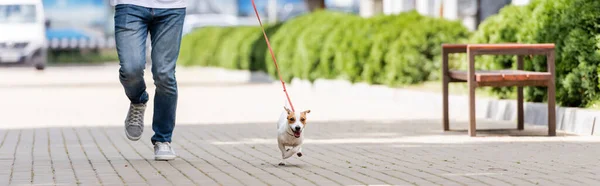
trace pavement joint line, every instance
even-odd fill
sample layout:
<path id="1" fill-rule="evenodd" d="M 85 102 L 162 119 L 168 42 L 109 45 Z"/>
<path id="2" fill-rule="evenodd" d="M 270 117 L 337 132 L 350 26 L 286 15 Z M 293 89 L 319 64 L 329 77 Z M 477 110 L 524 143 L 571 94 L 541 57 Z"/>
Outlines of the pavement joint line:
<path id="1" fill-rule="evenodd" d="M 236 177 L 225 171 L 221 168 L 220 168 L 209 161 L 201 157 L 189 150 L 184 146 L 181 143 L 180 145 L 194 156 L 205 161 L 207 163 L 220 171 L 225 174 L 232 178 L 241 184 L 244 184 L 244 182 Z M 194 143 L 186 137 L 184 135 L 180 135 L 182 140 L 183 139 L 186 140 L 191 146 L 195 146 L 201 149 L 205 152 L 207 151 L 202 147 L 201 147 Z M 212 157 L 212 154 L 211 155 Z M 218 181 L 217 182 L 218 184 Z"/>
<path id="2" fill-rule="evenodd" d="M 31 147 L 31 154 L 30 154 L 32 159 L 31 162 L 31 172 L 30 174 L 31 178 L 30 183 L 33 184 L 35 176 L 34 171 L 34 167 L 35 159 L 34 152 L 36 140 L 36 130 L 33 130 L 33 135 L 32 137 L 33 139 Z"/>
<path id="3" fill-rule="evenodd" d="M 0 142 L 0 148 L 1 150 L 5 142 L 7 137 L 10 130 L 6 129 L 8 130 L 1 130 L 3 133 L 2 142 Z"/>
<path id="4" fill-rule="evenodd" d="M 191 182 L 197 185 L 200 183 L 198 183 L 181 170 L 172 164 L 174 160 L 170 161 L 166 161 L 167 164 L 171 167 L 176 170 L 182 175 L 186 178 Z M 152 146 L 148 143 L 141 142 L 144 144 L 146 144 L 142 146 L 147 146 L 150 151 L 154 151 L 153 146 Z M 134 148 L 132 143 L 127 142 L 130 146 L 130 147 Z M 141 153 L 140 152 L 136 150 L 137 153 L 142 157 L 143 157 Z M 154 164 L 152 163 L 148 161 L 150 160 L 146 159 L 146 160 L 151 164 Z M 155 169 L 157 168 L 153 165 L 152 165 Z M 173 146 L 173 144 L 170 145 Z"/>
<path id="5" fill-rule="evenodd" d="M 462 183 L 456 180 L 453 180 L 449 178 L 431 173 L 427 171 L 422 171 L 424 172 L 431 175 L 435 176 L 439 178 L 455 182 L 456 183 L 465 185 Z M 479 182 L 483 184 L 488 184 L 480 180 L 475 179 L 469 176 L 465 176 L 465 178 L 466 178 Z M 381 154 L 382 155 L 389 158 L 393 159 L 397 161 L 408 162 L 408 161 L 401 160 L 395 157 L 393 157 Z M 379 151 L 380 152 L 387 152 L 387 154 L 393 154 L 393 152 L 389 151 L 389 149 L 384 148 Z M 428 160 L 421 159 L 417 159 L 417 161 L 422 161 L 431 164 L 435 163 Z M 435 167 L 437 168 L 434 169 L 448 173 L 451 173 L 448 170 Z M 405 165 L 402 165 L 406 168 L 412 168 Z M 458 169 L 460 170 L 467 171 L 463 169 L 462 169 Z M 386 162 L 391 163 L 393 162 L 386 161 Z M 414 155 L 412 158 L 415 159 Z M 364 151 L 367 151 L 363 149 L 361 149 Z M 440 183 L 436 183 L 434 184 L 438 184 Z M 435 158 L 435 157 L 436 156 L 432 157 Z M 385 160 L 380 160 L 383 161 Z"/>
<path id="6" fill-rule="evenodd" d="M 503 182 L 505 182 L 507 184 L 513 184 L 505 181 L 506 180 L 502 180 L 492 177 L 491 177 L 487 175 L 482 175 L 485 177 Z M 466 165 L 466 166 L 473 169 L 477 169 L 479 168 L 475 167 L 469 164 Z M 391 153 L 393 153 L 386 149 L 382 149 L 382 151 L 387 151 L 385 152 Z M 435 163 L 427 160 L 426 160 L 422 160 L 432 164 Z M 477 179 L 475 179 L 470 176 L 464 176 L 471 179 L 475 180 Z M 462 170 L 466 172 L 469 172 L 469 170 L 464 169 L 460 169 L 458 170 Z M 445 172 L 450 173 L 452 173 L 451 172 L 445 169 L 444 170 Z M 437 156 L 432 157 L 437 160 L 441 160 L 436 158 L 438 157 Z M 480 180 L 476 180 L 481 182 L 483 183 L 484 182 Z M 479 169 L 481 171 L 483 171 L 483 169 Z M 452 148 L 451 150 L 453 150 Z"/>
<path id="7" fill-rule="evenodd" d="M 56 179 L 54 160 L 52 156 L 51 147 L 52 147 L 51 144 L 50 131 L 47 127 L 46 129 L 47 141 L 47 148 L 50 160 L 52 173 L 53 183 L 53 184 L 57 184 Z"/>
<path id="8" fill-rule="evenodd" d="M 308 163 L 315 166 L 324 171 L 333 173 L 338 176 L 347 178 L 350 180 L 352 180 L 362 184 L 368 184 L 362 181 L 352 177 L 338 173 L 338 172 L 328 169 L 320 165 L 313 163 L 309 162 L 304 158 L 294 158 L 302 162 Z M 338 181 L 333 178 L 327 177 L 310 170 L 304 169 L 300 167 L 300 169 L 308 171 L 318 175 L 341 185 L 345 185 L 344 184 Z M 265 144 L 256 144 L 270 150 L 275 154 L 279 154 L 281 153 L 278 149 L 274 148 L 276 146 L 271 146 L 271 148 Z M 262 138 L 264 137 L 254 131 L 252 134 L 256 136 L 260 136 Z M 269 156 L 273 155 L 264 151 L 260 151 L 264 154 Z M 248 135 L 250 135 L 249 132 Z"/>
<path id="9" fill-rule="evenodd" d="M 119 142 L 127 144 L 131 149 L 151 167 L 160 175 L 167 181 L 171 184 L 174 184 L 173 180 L 172 180 L 166 176 L 163 172 L 155 167 L 156 166 L 141 154 L 139 152 L 137 148 L 132 145 L 126 137 L 122 135 L 117 135 L 121 137 L 122 138 L 115 137 L 122 140 Z M 108 139 L 114 143 L 115 143 L 114 138 L 111 137 Z M 103 131 L 106 133 L 106 130 Z M 138 141 L 136 142 L 141 142 L 139 141 Z M 142 141 L 141 143 L 143 143 Z M 133 165 L 132 166 L 133 168 Z"/>
<path id="10" fill-rule="evenodd" d="M 15 165 L 16 160 L 17 158 L 16 153 L 17 155 L 17 150 L 19 146 L 21 139 L 21 137 L 22 129 L 19 130 L 18 138 L 17 142 L 15 146 L 14 151 L 12 158 L 13 159 L 12 162 L 10 175 L 9 180 L 9 185 L 11 184 L 13 180 L 13 176 Z"/>
<path id="11" fill-rule="evenodd" d="M 334 171 L 327 169 L 321 166 L 307 161 L 303 159 L 298 159 L 298 161 L 299 161 L 313 165 L 318 168 L 324 170 L 322 171 L 331 172 L 341 177 L 345 177 L 351 180 L 353 180 L 357 182 L 362 182 L 359 180 L 354 179 L 354 178 L 339 174 Z M 300 169 L 320 176 L 335 183 L 337 183 L 341 185 L 345 185 L 340 182 L 332 178 L 325 176 L 313 171 L 301 168 L 298 169 Z M 257 151 L 267 156 L 271 156 L 273 154 L 270 154 L 262 150 L 258 150 L 261 148 L 256 148 Z M 265 144 L 258 144 L 253 146 L 258 146 L 262 147 L 266 149 L 271 149 Z M 276 150 L 273 150 L 274 152 L 281 153 Z M 279 169 L 283 170 L 285 169 L 281 168 Z M 364 183 L 362 184 L 367 184 L 365 183 Z"/>
<path id="12" fill-rule="evenodd" d="M 293 183 L 284 179 L 279 178 L 279 177 L 271 172 L 264 170 L 266 169 L 260 168 L 258 168 L 266 172 L 269 172 L 269 174 L 283 181 L 285 181 L 292 185 L 297 185 Z M 249 153 L 247 153 L 239 148 L 234 146 L 230 147 L 233 148 L 240 152 L 244 153 L 253 157 L 257 159 L 259 159 L 259 158 Z M 295 174 L 300 177 L 301 177 L 305 180 L 314 184 L 317 185 L 317 183 L 313 181 L 308 179 L 305 177 L 301 175 Z M 214 131 L 211 130 L 210 134 L 209 132 L 209 135 L 218 140 L 216 135 L 214 135 L 215 131 Z M 232 139 L 230 135 L 223 133 L 219 133 L 222 134 L 224 137 L 225 135 L 228 137 Z M 253 164 L 249 162 L 240 158 L 237 159 L 239 159 L 251 165 Z M 271 164 L 269 162 L 265 160 L 260 160 L 263 162 Z M 219 147 L 218 147 L 221 151 L 225 152 L 226 151 Z M 280 170 L 284 170 L 280 167 L 275 167 L 278 168 Z"/>
<path id="13" fill-rule="evenodd" d="M 301 158 L 298 158 L 298 160 L 303 162 L 311 164 L 324 170 L 329 172 L 333 172 L 333 173 L 338 175 L 339 176 L 345 177 L 360 183 L 360 184 L 367 185 L 367 183 L 353 177 L 341 174 L 338 172 L 333 170 L 327 169 L 321 165 L 319 165 L 309 162 L 308 161 Z M 271 150 L 275 153 L 281 153 L 275 149 L 273 149 Z M 267 147 L 266 144 L 257 144 L 265 147 Z M 317 160 L 327 163 L 326 161 L 319 159 Z M 264 154 L 269 155 L 271 154 L 269 154 L 263 151 Z M 255 133 L 257 136 L 261 136 L 259 135 Z M 331 180 L 333 179 L 329 178 L 327 178 Z M 266 148 L 269 149 L 271 148 Z"/>
<path id="14" fill-rule="evenodd" d="M 267 185 L 269 185 L 267 182 L 259 178 L 247 171 L 240 168 L 240 167 L 233 164 L 209 151 L 203 148 L 202 148 L 206 153 L 210 154 L 216 158 L 227 163 L 231 165 L 237 169 L 245 173 L 249 176 L 256 179 L 261 182 Z M 197 135 L 193 133 L 191 133 L 191 135 L 198 139 L 205 140 L 204 138 L 200 137 Z M 199 147 L 198 145 L 194 143 L 197 147 Z"/>
<path id="15" fill-rule="evenodd" d="M 524 166 L 519 167 L 514 165 L 514 164 L 503 162 L 499 162 L 513 168 L 518 169 L 524 169 L 528 171 L 535 172 L 537 171 L 538 172 L 545 174 L 551 174 L 548 172 L 541 172 L 541 170 L 537 169 L 532 169 L 528 167 L 522 167 Z M 481 159 L 478 157 L 470 155 L 466 155 L 471 157 L 468 158 L 479 160 L 479 162 L 486 162 L 482 159 Z M 525 179 L 517 178 L 518 179 L 525 180 L 523 181 L 529 182 L 533 184 L 536 184 L 531 181 Z M 554 182 L 555 181 L 549 180 L 546 181 Z M 497 161 L 496 164 L 498 163 Z"/>
<path id="16" fill-rule="evenodd" d="M 107 157 L 103 150 L 101 149 L 99 144 L 97 143 L 96 139 L 93 135 L 91 131 L 91 128 L 87 128 L 86 132 L 87 131 L 91 139 L 94 143 L 95 148 L 99 151 L 110 166 L 112 170 L 114 170 L 115 173 L 119 178 L 122 184 L 124 184 L 126 183 L 121 174 L 117 171 L 116 170 L 113 164 Z"/>
<path id="17" fill-rule="evenodd" d="M 65 140 L 64 132 L 65 128 L 61 128 L 60 132 L 62 139 L 64 149 L 66 154 L 69 161 L 70 166 L 74 176 L 76 183 L 80 184 L 80 181 L 76 173 L 74 172 L 76 172 L 72 162 L 71 157 L 68 150 L 67 143 L 66 138 Z"/>
<path id="18" fill-rule="evenodd" d="M 105 128 L 101 128 L 100 131 L 101 129 L 105 138 L 109 141 L 112 146 L 125 161 L 130 165 L 132 169 L 136 171 L 141 178 L 147 183 L 148 181 L 146 177 L 139 172 L 133 163 L 131 163 L 131 161 L 123 155 L 123 154 L 116 146 L 112 140 L 110 140 L 110 138 L 107 133 Z"/>
<path id="19" fill-rule="evenodd" d="M 431 173 L 427 171 L 421 171 L 423 172 L 442 179 L 454 182 L 458 184 L 465 185 L 465 184 L 458 181 L 447 178 Z M 428 180 L 423 177 L 414 174 L 399 170 L 394 170 L 414 177 L 419 178 L 423 180 Z M 393 165 L 398 165 L 398 164 L 378 158 L 370 156 L 372 159 L 384 162 L 390 163 Z M 400 161 L 396 158 L 387 156 L 388 155 L 378 154 L 385 157 L 386 158 L 391 158 L 397 160 L 395 161 Z M 381 166 L 371 162 L 366 162 L 374 166 Z M 433 182 L 435 181 L 430 181 L 431 183 L 435 184 L 439 184 L 441 183 Z M 364 154 L 356 152 L 354 153 L 365 156 L 364 155 Z M 385 148 L 378 151 L 381 152 L 386 150 Z M 402 166 L 406 168 L 412 168 L 405 165 Z M 365 151 L 367 151 L 365 149 L 361 148 L 356 148 Z M 437 169 L 445 172 L 449 172 L 448 171 L 442 170 L 443 169 Z M 344 150 L 348 151 L 350 150 L 346 149 Z M 410 163 L 407 161 L 403 161 L 408 163 Z M 482 182 L 480 183 L 484 184 L 486 183 Z M 369 153 L 374 153 L 372 152 L 366 152 Z M 406 180 L 404 180 L 408 182 L 410 181 Z"/>
<path id="20" fill-rule="evenodd" d="M 414 184 L 414 183 L 392 175 L 390 175 L 384 172 L 372 169 L 363 165 L 353 164 L 359 167 L 356 168 L 361 168 L 369 170 L 376 172 L 378 172 L 392 178 L 398 179 L 406 182 L 410 184 Z M 328 150 L 331 152 L 335 152 L 339 155 L 341 156 L 358 160 L 357 158 L 348 156 L 335 150 L 339 150 L 338 145 L 334 145 L 337 147 L 335 148 L 329 148 L 332 149 L 336 149 L 334 150 Z M 343 159 L 337 158 L 340 156 L 333 156 L 329 154 L 329 155 L 323 152 L 319 149 L 319 151 L 314 151 L 324 156 L 325 157 L 335 157 L 341 162 L 348 161 Z M 360 172 L 356 171 L 357 173 L 362 174 L 365 176 L 381 181 L 386 184 L 391 184 L 386 181 L 379 178 L 376 178 L 368 175 L 363 172 Z M 351 152 L 343 147 L 340 148 L 347 150 L 345 151 Z M 433 184 L 437 184 L 438 183 L 432 182 Z M 331 135 L 330 132 L 329 134 L 325 134 L 327 135 Z M 365 163 L 369 163 L 366 160 Z M 360 170 L 362 169 L 357 169 Z"/>
<path id="21" fill-rule="evenodd" d="M 348 160 L 341 159 L 339 158 L 340 156 L 344 157 L 350 158 L 356 160 L 363 161 L 357 158 L 348 156 L 343 153 L 341 153 L 336 150 L 342 149 L 346 150 L 347 152 L 351 152 L 348 150 L 344 148 L 346 147 L 338 147 L 341 145 L 334 145 L 333 144 L 334 148 L 329 148 L 328 152 L 334 152 L 339 155 L 339 156 L 334 155 L 332 153 L 328 154 L 327 154 L 319 149 L 314 151 L 315 152 L 324 156 L 333 157 L 341 162 L 348 161 Z M 369 170 L 374 172 L 378 172 L 389 177 L 401 180 L 407 183 L 417 185 L 415 184 L 402 178 L 397 177 L 384 172 L 372 169 L 371 166 L 359 165 L 354 162 L 349 163 L 357 166 L 354 170 L 356 169 L 360 170 L 364 169 Z M 357 173 L 362 174 L 368 177 L 381 181 L 386 184 L 392 184 L 387 181 L 380 178 L 377 178 L 363 172 L 358 172 L 357 170 Z M 373 164 L 365 160 L 364 162 L 371 165 L 375 166 L 375 164 Z M 439 183 L 433 182 L 431 183 L 435 184 Z M 331 150 L 331 149 L 335 149 L 335 150 Z M 371 158 L 373 157 L 368 157 Z"/>
<path id="22" fill-rule="evenodd" d="M 182 160 L 200 172 L 213 181 L 218 184 L 220 183 L 213 177 L 208 174 L 200 168 L 195 165 L 185 158 L 181 156 L 178 156 L 178 158 Z M 179 143 L 175 143 L 171 145 L 174 145 L 178 147 L 182 147 L 177 149 L 181 149 L 182 149 L 187 152 L 191 154 L 193 157 L 193 155 L 188 149 L 183 146 L 178 144 Z M 180 150 L 178 150 L 179 153 Z"/>
<path id="23" fill-rule="evenodd" d="M 100 185 L 103 185 L 103 182 L 99 175 L 97 171 L 97 167 L 94 166 L 92 162 L 91 162 L 89 157 L 86 151 L 83 146 L 83 144 L 81 141 L 81 139 L 78 133 L 75 129 L 76 128 L 71 128 L 76 137 L 80 148 L 83 153 L 88 161 L 89 164 L 94 172 L 95 175 Z"/>
<path id="24" fill-rule="evenodd" d="M 320 177 L 332 182 L 340 185 L 344 185 L 343 183 L 333 178 L 323 175 L 311 170 L 305 168 L 301 166 L 286 166 L 290 164 L 289 163 L 284 166 L 280 166 L 277 164 L 280 160 L 281 151 L 273 146 L 268 146 L 265 144 L 259 144 L 250 146 L 250 144 L 243 145 L 251 148 L 257 152 L 264 154 L 268 157 L 272 157 L 275 163 L 271 163 L 267 162 L 267 163 L 272 165 L 277 168 L 283 171 L 286 171 L 286 168 L 289 169 L 295 168 L 309 173 Z M 335 174 L 335 171 L 328 170 L 323 167 L 313 163 L 311 163 L 302 158 L 295 157 L 296 160 L 311 164 L 320 169 L 327 172 L 331 172 Z M 318 185 L 316 182 L 314 182 L 307 177 L 302 174 L 291 171 L 293 175 L 301 176 L 306 180 L 315 184 Z M 240 135 L 240 136 L 244 135 L 245 138 L 248 135 L 260 136 L 261 135 L 254 132 L 246 132 Z M 275 153 L 268 153 L 260 149 L 255 147 L 261 147 L 270 150 Z M 230 138 L 235 139 L 232 135 L 224 132 L 219 133 Z M 347 177 L 345 178 L 352 179 L 351 177 Z M 359 180 L 355 180 L 353 181 L 360 182 Z M 336 175 L 342 177 L 342 175 Z"/>

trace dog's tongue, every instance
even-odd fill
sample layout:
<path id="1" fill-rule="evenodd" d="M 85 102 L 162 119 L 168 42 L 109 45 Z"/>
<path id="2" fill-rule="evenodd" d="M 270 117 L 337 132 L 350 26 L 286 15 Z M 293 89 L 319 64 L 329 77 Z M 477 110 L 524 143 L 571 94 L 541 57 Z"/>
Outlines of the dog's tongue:
<path id="1" fill-rule="evenodd" d="M 301 134 L 301 132 L 294 132 L 294 137 L 299 138 Z"/>

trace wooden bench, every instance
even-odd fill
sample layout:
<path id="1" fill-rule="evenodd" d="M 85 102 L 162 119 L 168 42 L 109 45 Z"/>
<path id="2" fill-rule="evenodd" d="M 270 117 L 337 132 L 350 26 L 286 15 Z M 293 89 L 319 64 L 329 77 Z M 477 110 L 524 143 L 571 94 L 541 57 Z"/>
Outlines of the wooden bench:
<path id="1" fill-rule="evenodd" d="M 555 95 L 555 59 L 554 44 L 443 44 L 442 47 L 443 107 L 443 127 L 444 131 L 450 130 L 449 124 L 448 85 L 452 82 L 464 82 L 468 83 L 469 95 L 469 127 L 468 131 L 470 136 L 476 136 L 475 99 L 475 91 L 476 87 L 489 86 L 501 87 L 506 86 L 517 86 L 517 127 L 520 131 L 524 129 L 523 90 L 523 86 L 547 86 L 548 101 L 548 136 L 556 136 Z M 517 70 L 502 70 L 480 71 L 475 70 L 475 55 L 517 55 Z M 523 70 L 523 57 L 529 55 L 545 55 L 547 58 L 547 72 L 535 72 Z M 448 55 L 453 53 L 467 53 L 468 59 L 468 71 L 450 70 L 448 66 Z"/>

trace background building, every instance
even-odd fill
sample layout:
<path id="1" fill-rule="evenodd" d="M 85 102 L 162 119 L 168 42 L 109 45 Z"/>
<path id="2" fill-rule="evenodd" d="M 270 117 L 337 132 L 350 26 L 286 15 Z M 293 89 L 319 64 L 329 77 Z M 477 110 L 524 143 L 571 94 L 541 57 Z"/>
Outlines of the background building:
<path id="1" fill-rule="evenodd" d="M 415 10 L 422 14 L 437 17 L 443 17 L 452 20 L 461 20 L 465 26 L 471 30 L 475 30 L 480 23 L 488 17 L 497 13 L 503 7 L 509 4 L 523 5 L 527 4 L 531 0 L 360 0 L 360 15 L 364 17 L 368 17 L 379 14 L 394 14 L 407 11 Z"/>

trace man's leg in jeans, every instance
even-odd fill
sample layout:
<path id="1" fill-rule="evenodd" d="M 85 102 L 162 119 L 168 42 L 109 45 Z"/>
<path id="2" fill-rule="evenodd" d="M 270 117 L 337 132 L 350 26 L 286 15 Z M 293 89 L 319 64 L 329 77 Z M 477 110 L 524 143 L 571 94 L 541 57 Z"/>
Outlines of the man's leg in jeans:
<path id="1" fill-rule="evenodd" d="M 149 99 L 146 90 L 146 86 L 143 77 L 145 66 L 145 48 L 148 30 L 147 24 L 151 15 L 149 9 L 133 5 L 117 5 L 115 8 L 115 33 L 116 45 L 120 63 L 120 68 L 119 73 L 120 81 L 124 88 L 127 96 L 131 102 L 130 109 L 125 122 L 125 128 L 127 137 L 131 140 L 139 140 L 143 131 L 143 116 L 145 109 L 145 104 Z"/>
<path id="2" fill-rule="evenodd" d="M 176 112 L 178 93 L 177 84 L 175 74 L 175 69 L 180 47 L 183 23 L 185 15 L 185 8 L 178 9 L 153 9 L 153 19 L 149 26 L 152 48 L 152 70 L 154 82 L 156 86 L 156 90 L 154 103 L 153 129 L 155 133 L 152 139 L 153 145 L 157 142 L 171 142 L 171 138 L 175 125 Z"/>

